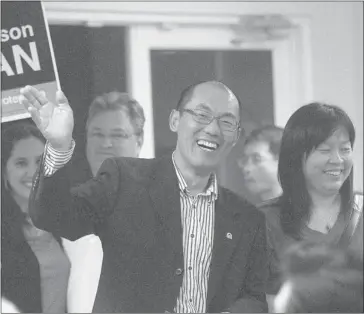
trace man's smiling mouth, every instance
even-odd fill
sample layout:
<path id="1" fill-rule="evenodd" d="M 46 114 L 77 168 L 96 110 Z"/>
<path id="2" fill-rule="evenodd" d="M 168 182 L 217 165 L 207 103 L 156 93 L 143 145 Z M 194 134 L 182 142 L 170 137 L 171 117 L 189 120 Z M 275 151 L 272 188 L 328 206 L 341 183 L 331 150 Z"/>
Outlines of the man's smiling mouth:
<path id="1" fill-rule="evenodd" d="M 219 144 L 215 142 L 204 140 L 199 140 L 198 139 L 197 144 L 201 149 L 205 151 L 212 152 L 217 150 L 219 146 Z"/>

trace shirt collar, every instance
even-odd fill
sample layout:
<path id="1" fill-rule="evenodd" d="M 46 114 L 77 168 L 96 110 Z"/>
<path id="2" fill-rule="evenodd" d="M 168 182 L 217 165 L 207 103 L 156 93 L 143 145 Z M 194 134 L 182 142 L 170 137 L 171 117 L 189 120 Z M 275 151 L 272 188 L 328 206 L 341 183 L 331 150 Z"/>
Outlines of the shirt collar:
<path id="1" fill-rule="evenodd" d="M 214 199 L 216 200 L 218 196 L 218 190 L 217 177 L 215 173 L 211 173 L 210 177 L 208 181 L 206 191 L 202 194 L 207 195 L 214 195 Z M 185 193 L 189 193 L 188 192 L 187 184 L 180 170 L 176 164 L 174 156 L 175 152 L 175 150 L 172 154 L 172 160 L 176 173 L 180 190 Z"/>

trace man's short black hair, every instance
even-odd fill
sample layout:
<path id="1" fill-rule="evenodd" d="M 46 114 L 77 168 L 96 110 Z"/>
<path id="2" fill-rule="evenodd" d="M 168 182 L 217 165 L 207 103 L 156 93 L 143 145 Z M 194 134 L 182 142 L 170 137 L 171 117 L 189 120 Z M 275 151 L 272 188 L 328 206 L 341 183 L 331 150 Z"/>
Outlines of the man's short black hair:
<path id="1" fill-rule="evenodd" d="M 242 117 L 242 106 L 240 101 L 238 97 L 231 91 L 229 87 L 228 87 L 223 83 L 219 81 L 216 81 L 212 80 L 210 81 L 200 81 L 189 86 L 182 90 L 179 100 L 177 104 L 176 110 L 180 111 L 181 110 L 185 108 L 186 104 L 190 102 L 193 96 L 196 87 L 203 84 L 207 83 L 211 83 L 221 87 L 230 92 L 235 96 L 238 102 L 239 107 L 240 121 Z"/>

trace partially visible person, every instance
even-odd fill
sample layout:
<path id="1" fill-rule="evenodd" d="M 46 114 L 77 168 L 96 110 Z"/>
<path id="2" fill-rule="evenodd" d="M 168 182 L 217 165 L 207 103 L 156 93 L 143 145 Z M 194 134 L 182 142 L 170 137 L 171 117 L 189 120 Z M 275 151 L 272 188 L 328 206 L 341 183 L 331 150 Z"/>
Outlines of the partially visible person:
<path id="1" fill-rule="evenodd" d="M 87 158 L 88 164 L 86 176 L 80 175 L 79 169 L 85 169 L 84 165 L 77 163 L 84 160 L 73 160 L 72 165 L 75 174 L 72 178 L 72 184 L 76 186 L 94 177 L 105 159 L 112 157 L 138 157 L 143 143 L 145 118 L 143 109 L 137 101 L 131 98 L 128 94 L 114 91 L 97 96 L 90 105 L 87 118 L 86 127 L 86 149 L 85 154 Z M 91 312 L 97 291 L 103 257 L 103 252 L 101 243 L 99 237 L 95 235 L 88 235 L 75 241 L 71 241 L 63 239 L 64 246 L 72 262 L 72 269 L 68 294 L 68 300 L 69 310 L 73 312 Z"/>
<path id="2" fill-rule="evenodd" d="M 284 282 L 274 301 L 274 313 L 363 313 L 363 264 L 361 259 L 355 254 L 351 250 L 343 249 L 323 243 L 303 242 L 294 245 L 287 251 L 282 260 L 282 269 Z"/>
<path id="3" fill-rule="evenodd" d="M 355 137 L 355 130 L 352 122 L 347 114 L 341 108 L 331 105 L 320 103 L 311 103 L 300 108 L 290 117 L 284 130 L 282 139 L 278 165 L 278 173 L 283 192 L 280 197 L 262 205 L 260 209 L 266 214 L 270 272 L 267 290 L 270 299 L 279 291 L 282 281 L 280 270 L 281 259 L 284 252 L 290 245 L 302 241 L 310 241 L 320 243 L 329 243 L 346 247 L 350 247 L 362 256 L 363 229 L 356 227 L 362 225 L 362 207 L 354 200 L 353 189 L 353 149 Z M 363 197 L 359 195 L 357 200 Z"/>
<path id="4" fill-rule="evenodd" d="M 247 188 L 255 197 L 257 203 L 264 202 L 277 197 L 281 195 L 282 191 L 278 178 L 278 158 L 283 130 L 282 128 L 270 125 L 253 130 L 247 137 L 244 144 L 242 158 L 238 160 L 238 164 L 241 169 L 244 176 L 244 181 Z"/>
<path id="5" fill-rule="evenodd" d="M 1 291 L 3 296 L 15 305 L 21 312 L 44 313 L 66 313 L 67 291 L 70 268 L 70 262 L 63 250 L 60 237 L 37 228 L 33 225 L 28 212 L 28 203 L 32 185 L 33 177 L 41 160 L 44 149 L 45 139 L 35 126 L 25 122 L 15 124 L 9 127 L 2 125 L 1 156 L 2 176 L 1 195 Z"/>
<path id="6" fill-rule="evenodd" d="M 86 154 L 93 176 L 96 176 L 98 170 L 105 159 L 112 157 L 138 157 L 143 144 L 145 118 L 143 109 L 140 104 L 126 93 L 114 92 L 110 92 L 97 97 L 92 102 L 89 109 L 86 125 Z"/>

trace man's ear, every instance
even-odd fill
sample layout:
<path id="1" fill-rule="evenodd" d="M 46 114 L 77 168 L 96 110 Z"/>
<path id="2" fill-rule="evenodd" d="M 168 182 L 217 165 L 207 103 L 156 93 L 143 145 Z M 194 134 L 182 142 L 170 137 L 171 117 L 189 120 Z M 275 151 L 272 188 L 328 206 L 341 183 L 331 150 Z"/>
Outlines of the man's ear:
<path id="1" fill-rule="evenodd" d="M 179 123 L 180 117 L 180 112 L 174 109 L 173 109 L 170 115 L 169 120 L 169 125 L 172 132 L 177 132 L 178 130 Z"/>

